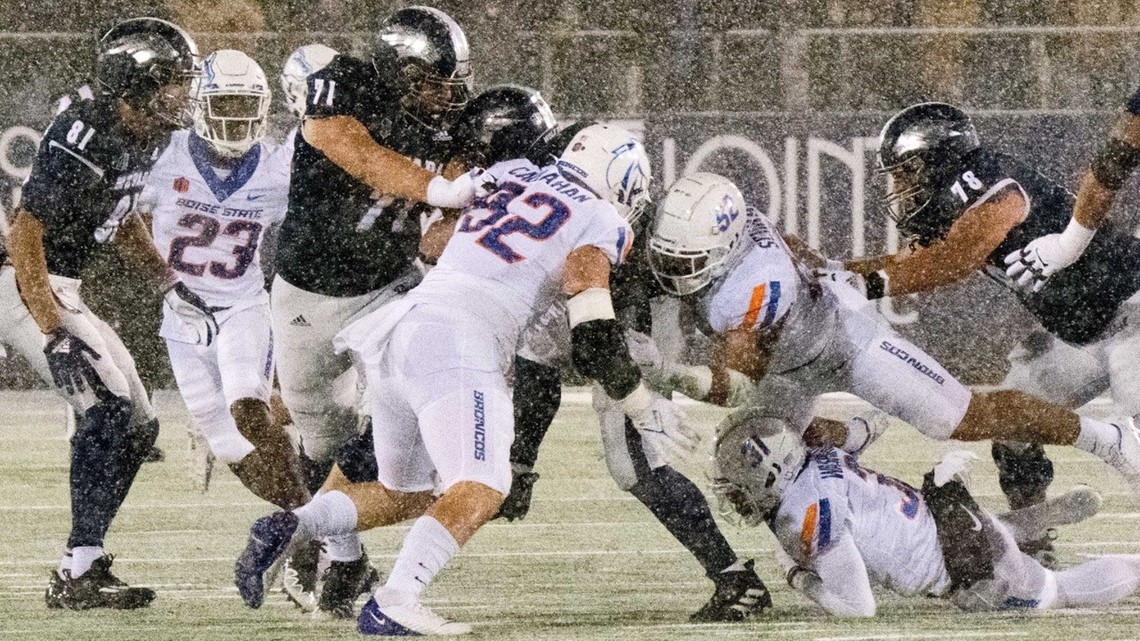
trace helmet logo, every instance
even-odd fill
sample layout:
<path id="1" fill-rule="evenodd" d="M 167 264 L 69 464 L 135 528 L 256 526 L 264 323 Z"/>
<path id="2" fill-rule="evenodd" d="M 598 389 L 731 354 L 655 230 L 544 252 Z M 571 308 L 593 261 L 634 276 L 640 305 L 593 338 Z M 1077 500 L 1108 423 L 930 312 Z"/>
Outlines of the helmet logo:
<path id="1" fill-rule="evenodd" d="M 174 180 L 173 185 L 173 189 L 177 192 L 181 193 L 185 193 L 189 191 L 189 180 L 185 177 L 179 177 Z"/>
<path id="2" fill-rule="evenodd" d="M 763 462 L 765 457 L 771 454 L 770 449 L 760 440 L 753 435 L 742 444 L 741 452 L 745 459 L 752 468 L 758 468 Z"/>
<path id="3" fill-rule="evenodd" d="M 716 220 L 717 229 L 722 233 L 727 232 L 733 222 L 739 217 L 739 210 L 736 206 L 731 195 L 727 194 L 723 197 Z"/>

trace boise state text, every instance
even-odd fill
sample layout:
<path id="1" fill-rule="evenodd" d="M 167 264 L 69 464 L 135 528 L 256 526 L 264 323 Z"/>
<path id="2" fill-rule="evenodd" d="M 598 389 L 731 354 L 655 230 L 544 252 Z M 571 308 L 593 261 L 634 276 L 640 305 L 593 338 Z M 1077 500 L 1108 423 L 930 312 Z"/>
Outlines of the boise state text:
<path id="1" fill-rule="evenodd" d="M 262 218 L 264 209 L 242 209 L 227 207 L 222 207 L 221 205 L 208 203 L 186 198 L 180 198 L 176 201 L 176 205 L 193 211 L 233 218 L 252 220 L 256 220 Z"/>

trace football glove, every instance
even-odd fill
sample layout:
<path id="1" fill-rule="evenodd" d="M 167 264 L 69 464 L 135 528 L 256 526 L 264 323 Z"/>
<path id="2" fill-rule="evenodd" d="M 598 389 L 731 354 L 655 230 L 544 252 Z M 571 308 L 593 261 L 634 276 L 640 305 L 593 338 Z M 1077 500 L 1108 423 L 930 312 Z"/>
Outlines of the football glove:
<path id="1" fill-rule="evenodd" d="M 202 298 L 193 292 L 183 283 L 178 281 L 164 293 L 164 302 L 182 322 L 194 330 L 197 336 L 197 344 L 207 346 L 211 344 L 219 331 L 218 323 L 209 307 Z"/>
<path id="2" fill-rule="evenodd" d="M 687 423 L 687 418 L 679 406 L 659 394 L 650 391 L 642 384 L 628 397 L 622 401 L 623 410 L 643 440 L 654 443 L 654 447 L 667 454 L 671 463 L 687 458 L 697 447 L 700 440 L 698 435 Z"/>
<path id="3" fill-rule="evenodd" d="M 478 195 L 484 195 L 493 187 L 494 181 L 488 173 L 480 169 L 474 169 L 459 176 L 452 181 L 440 176 L 435 177 L 428 183 L 425 202 L 431 206 L 448 209 L 461 209 L 467 207 Z"/>
<path id="4" fill-rule="evenodd" d="M 958 480 L 969 489 L 970 483 L 970 470 L 971 462 L 979 459 L 978 455 L 972 452 L 964 450 L 955 450 L 945 454 L 933 469 L 935 486 L 940 487 L 953 480 Z"/>
<path id="5" fill-rule="evenodd" d="M 817 269 L 812 272 L 815 277 L 820 280 L 847 284 L 858 291 L 862 296 L 867 297 L 867 286 L 865 277 L 861 274 L 843 269 Z"/>
<path id="6" fill-rule="evenodd" d="M 106 388 L 91 361 L 101 360 L 101 356 L 84 341 L 65 328 L 61 327 L 50 334 L 44 347 L 44 351 L 55 386 L 70 395 L 81 393 L 89 388 L 95 393 Z"/>
<path id="7" fill-rule="evenodd" d="M 514 472 L 510 493 L 503 501 L 495 518 L 502 517 L 511 522 L 525 518 L 530 509 L 534 485 L 539 478 L 539 474 L 532 472 Z"/>
<path id="8" fill-rule="evenodd" d="M 1071 220 L 1064 232 L 1057 234 L 1051 234 L 1035 239 L 1019 250 L 1012 252 L 1005 257 L 1004 261 L 1007 266 L 1006 275 L 1018 287 L 1038 292 L 1042 289 L 1053 274 L 1071 265 L 1079 259 L 1095 235 L 1095 231 L 1084 227 L 1075 220 Z"/>

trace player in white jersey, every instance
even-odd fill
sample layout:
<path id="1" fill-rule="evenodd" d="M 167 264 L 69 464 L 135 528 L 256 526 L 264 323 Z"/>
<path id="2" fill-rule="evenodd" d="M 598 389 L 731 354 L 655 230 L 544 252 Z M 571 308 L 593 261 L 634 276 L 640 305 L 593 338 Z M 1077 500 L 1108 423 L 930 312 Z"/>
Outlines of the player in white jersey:
<path id="1" fill-rule="evenodd" d="M 301 481 L 298 461 L 287 432 L 272 422 L 268 407 L 274 368 L 269 299 L 261 266 L 259 247 L 266 229 L 282 220 L 287 207 L 291 155 L 263 137 L 271 96 L 265 74 L 253 59 L 237 50 L 218 50 L 205 59 L 204 76 L 197 89 L 194 129 L 176 132 L 153 169 L 141 202 L 152 213 L 154 244 L 183 282 L 210 306 L 219 322 L 219 336 L 210 344 L 204 344 L 172 313 L 165 311 L 160 333 L 167 345 L 177 384 L 192 418 L 215 456 L 226 463 L 252 493 L 286 510 L 301 506 L 310 498 Z"/>
<path id="2" fill-rule="evenodd" d="M 784 430 L 781 422 L 762 419 L 725 425 L 718 436 L 714 488 L 724 507 L 747 526 L 767 522 L 780 544 L 776 555 L 787 572 L 788 584 L 837 616 L 874 616 L 876 608 L 872 585 L 904 595 L 947 597 L 960 607 L 971 610 L 1040 609 L 1102 605 L 1126 598 L 1140 586 L 1140 555 L 1107 555 L 1060 572 L 1051 571 L 1017 549 L 1018 541 L 1029 539 L 1048 527 L 1081 521 L 1094 515 L 1100 504 L 1099 495 L 1084 487 L 1040 505 L 997 516 L 981 511 L 966 488 L 968 452 L 951 452 L 926 477 L 921 491 L 899 480 L 859 466 L 856 456 L 830 446 L 806 449 L 798 435 Z"/>
<path id="3" fill-rule="evenodd" d="M 496 512 L 510 485 L 509 447 L 513 436 L 512 405 L 506 375 L 522 331 L 532 316 L 567 296 L 575 363 L 583 374 L 597 379 L 612 397 L 618 398 L 637 426 L 653 423 L 660 433 L 685 438 L 679 409 L 646 388 L 626 349 L 608 291 L 610 266 L 623 262 L 633 237 L 623 214 L 645 198 L 647 156 L 640 144 L 625 130 L 600 124 L 567 128 L 549 147 L 527 154 L 533 158 L 496 163 L 487 173 L 496 187 L 465 210 L 436 267 L 406 296 L 346 328 L 336 339 L 340 347 L 350 349 L 367 374 L 380 484 L 329 492 L 301 510 L 269 516 L 254 526 L 249 545 L 238 563 L 238 587 L 247 601 L 263 592 L 261 574 L 294 538 L 319 536 L 331 529 L 363 529 L 419 516 L 408 535 L 387 582 L 360 613 L 359 630 L 368 635 L 468 633 L 469 626 L 446 621 L 419 604 L 420 593 L 462 545 Z M 444 493 L 433 503 L 430 496 L 437 481 Z"/>
<path id="4" fill-rule="evenodd" d="M 1111 423 L 1079 416 L 1069 410 L 1020 391 L 971 392 L 925 352 L 893 330 L 869 302 L 847 283 L 812 276 L 764 216 L 744 209 L 741 192 L 727 179 L 711 174 L 696 174 L 679 180 L 669 191 L 655 219 L 650 242 L 650 262 L 662 286 L 674 295 L 685 296 L 704 291 L 705 322 L 715 337 L 710 367 L 670 367 L 683 392 L 692 398 L 728 405 L 733 395 L 742 396 L 754 415 L 784 419 L 793 430 L 803 434 L 811 422 L 815 396 L 835 391 L 851 392 L 935 439 L 972 441 L 998 439 L 1041 444 L 1074 445 L 1101 458 L 1125 476 L 1135 492 L 1140 492 L 1140 442 L 1130 418 Z M 864 437 L 838 433 L 825 441 L 838 445 Z"/>

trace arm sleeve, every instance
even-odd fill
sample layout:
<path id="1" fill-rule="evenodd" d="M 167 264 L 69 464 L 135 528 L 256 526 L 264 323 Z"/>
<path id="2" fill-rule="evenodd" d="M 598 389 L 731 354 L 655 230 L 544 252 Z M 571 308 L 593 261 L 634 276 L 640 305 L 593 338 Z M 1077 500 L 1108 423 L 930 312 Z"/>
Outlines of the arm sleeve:
<path id="1" fill-rule="evenodd" d="M 851 536 L 845 533 L 824 552 L 813 559 L 813 572 L 808 574 L 802 587 L 803 593 L 832 614 L 838 616 L 865 617 L 874 616 L 876 605 L 865 563 Z"/>

